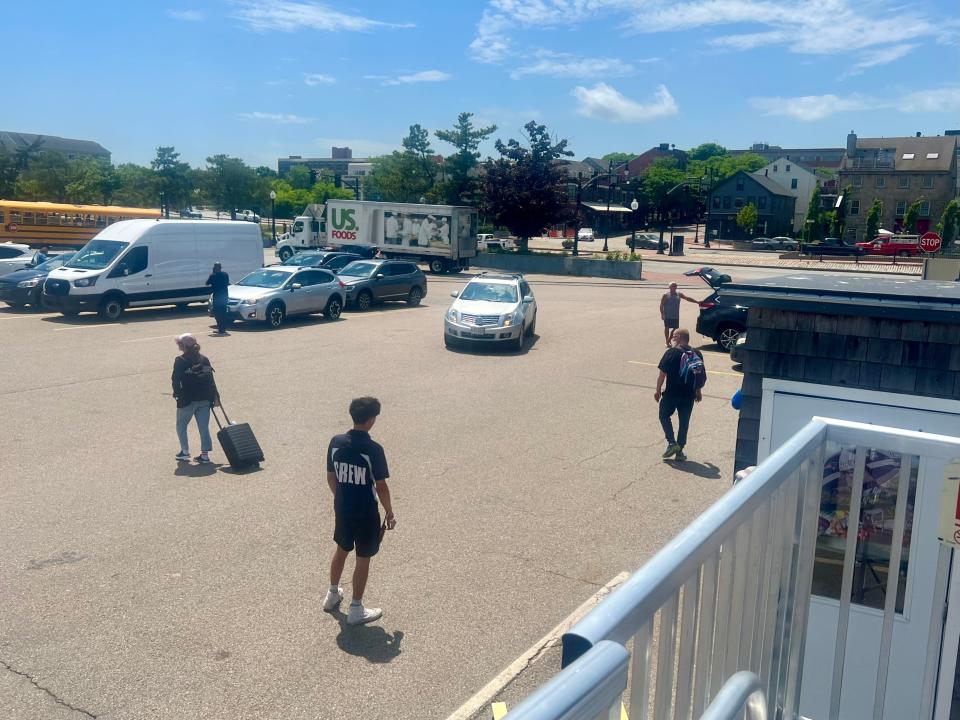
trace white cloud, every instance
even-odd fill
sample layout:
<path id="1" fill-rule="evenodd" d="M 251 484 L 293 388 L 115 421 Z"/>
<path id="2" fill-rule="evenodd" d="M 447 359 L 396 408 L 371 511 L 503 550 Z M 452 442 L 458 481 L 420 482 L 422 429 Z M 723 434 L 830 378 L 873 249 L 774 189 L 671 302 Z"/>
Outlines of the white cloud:
<path id="1" fill-rule="evenodd" d="M 952 19 L 928 17 L 913 7 L 893 4 L 893 0 L 669 0 L 489 0 L 477 26 L 477 35 L 469 47 L 474 59 L 484 62 L 501 61 L 512 46 L 511 31 L 576 25 L 610 15 L 625 32 L 640 34 L 698 30 L 697 39 L 721 48 L 740 50 L 775 45 L 788 52 L 800 54 L 850 54 L 870 48 L 876 54 L 861 61 L 892 62 L 910 52 L 903 47 L 925 38 L 943 41 L 955 39 L 958 23 Z M 740 32 L 710 37 L 709 30 L 733 26 Z"/>
<path id="2" fill-rule="evenodd" d="M 177 20 L 189 22 L 200 22 L 204 20 L 204 15 L 200 11 L 194 10 L 186 10 L 168 9 L 166 12 L 169 17 Z"/>
<path id="3" fill-rule="evenodd" d="M 304 83 L 310 86 L 315 86 L 325 84 L 331 84 L 336 82 L 334 77 L 325 74 L 315 73 L 304 73 L 303 77 Z"/>
<path id="4" fill-rule="evenodd" d="M 960 85 L 950 85 L 928 90 L 912 92 L 901 97 L 896 107 L 904 112 L 939 112 L 960 113 Z"/>
<path id="5" fill-rule="evenodd" d="M 262 32 L 271 31 L 292 32 L 307 29 L 323 31 L 367 31 L 379 28 L 403 28 L 414 27 L 409 23 L 390 23 L 339 11 L 321 3 L 280 0 L 233 0 L 236 7 L 234 17 L 253 30 Z"/>
<path id="6" fill-rule="evenodd" d="M 268 121 L 283 124 L 309 124 L 313 119 L 291 114 L 260 112 L 248 112 L 242 113 L 239 116 L 246 119 Z"/>
<path id="7" fill-rule="evenodd" d="M 876 106 L 875 102 L 856 94 L 846 97 L 841 97 L 831 94 L 790 97 L 758 97 L 749 99 L 750 105 L 768 116 L 782 116 L 805 122 L 820 120 L 836 113 L 863 110 Z"/>
<path id="8" fill-rule="evenodd" d="M 864 52 L 861 60 L 855 63 L 846 71 L 840 76 L 841 78 L 863 74 L 862 73 L 865 69 L 890 63 L 895 61 L 905 56 L 914 50 L 919 45 L 913 44 L 901 44 Z"/>
<path id="9" fill-rule="evenodd" d="M 617 77 L 631 74 L 634 70 L 633 65 L 617 58 L 581 58 L 565 53 L 559 53 L 547 50 L 540 50 L 535 53 L 536 60 L 530 64 L 519 67 L 511 72 L 511 77 L 515 79 L 530 75 L 545 76 L 568 79 L 584 79 Z"/>
<path id="10" fill-rule="evenodd" d="M 657 119 L 678 114 L 678 107 L 674 99 L 664 85 L 659 86 L 650 101 L 643 103 L 631 100 L 606 83 L 600 82 L 590 88 L 578 86 L 571 93 L 580 102 L 576 112 L 587 117 L 614 122 L 639 122 Z"/>
<path id="11" fill-rule="evenodd" d="M 379 80 L 385 85 L 397 85 L 430 82 L 441 82 L 449 80 L 453 77 L 451 74 L 435 69 L 397 76 L 373 75 L 365 75 L 363 79 L 375 80 Z"/>

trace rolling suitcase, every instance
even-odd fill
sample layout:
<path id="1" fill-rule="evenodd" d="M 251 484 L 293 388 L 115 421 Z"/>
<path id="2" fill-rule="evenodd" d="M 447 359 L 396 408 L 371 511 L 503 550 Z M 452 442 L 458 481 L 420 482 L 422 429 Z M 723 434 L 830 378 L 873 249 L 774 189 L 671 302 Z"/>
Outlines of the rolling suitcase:
<path id="1" fill-rule="evenodd" d="M 244 469 L 252 467 L 264 461 L 264 455 L 249 424 L 245 423 L 236 424 L 232 423 L 221 405 L 220 410 L 223 414 L 226 425 L 221 424 L 216 408 L 212 408 L 211 412 L 219 428 L 217 435 L 218 439 L 231 467 L 235 469 Z"/>

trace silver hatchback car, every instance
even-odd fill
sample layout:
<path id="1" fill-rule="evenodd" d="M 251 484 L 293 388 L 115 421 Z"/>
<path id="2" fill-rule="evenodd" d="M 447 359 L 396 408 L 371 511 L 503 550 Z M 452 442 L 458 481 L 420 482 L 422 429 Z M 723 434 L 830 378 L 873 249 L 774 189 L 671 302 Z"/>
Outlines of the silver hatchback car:
<path id="1" fill-rule="evenodd" d="M 233 320 L 262 321 L 272 328 L 280 327 L 287 317 L 321 312 L 329 319 L 338 319 L 344 306 L 345 291 L 343 283 L 329 270 L 305 267 L 273 266 L 251 272 L 238 282 L 228 287 L 228 317 Z"/>
<path id="2" fill-rule="evenodd" d="M 505 274 L 483 273 L 470 281 L 461 291 L 455 291 L 450 294 L 455 298 L 444 318 L 444 340 L 447 347 L 470 344 L 507 344 L 517 351 L 522 350 L 524 338 L 533 336 L 536 330 L 537 304 L 529 284 L 520 274 Z"/>

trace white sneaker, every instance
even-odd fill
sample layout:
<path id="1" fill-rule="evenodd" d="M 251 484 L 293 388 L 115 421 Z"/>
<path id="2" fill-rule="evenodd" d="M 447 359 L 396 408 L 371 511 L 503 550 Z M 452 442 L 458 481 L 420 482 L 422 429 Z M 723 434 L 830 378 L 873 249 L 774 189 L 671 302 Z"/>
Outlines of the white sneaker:
<path id="1" fill-rule="evenodd" d="M 340 604 L 343 599 L 343 593 L 342 588 L 338 586 L 336 590 L 328 589 L 323 605 L 323 609 L 325 612 L 329 612 L 336 608 Z"/>
<path id="2" fill-rule="evenodd" d="M 361 604 L 355 604 L 351 603 L 347 619 L 348 625 L 356 625 L 368 623 L 378 619 L 382 616 L 382 610 L 379 608 L 366 608 Z"/>

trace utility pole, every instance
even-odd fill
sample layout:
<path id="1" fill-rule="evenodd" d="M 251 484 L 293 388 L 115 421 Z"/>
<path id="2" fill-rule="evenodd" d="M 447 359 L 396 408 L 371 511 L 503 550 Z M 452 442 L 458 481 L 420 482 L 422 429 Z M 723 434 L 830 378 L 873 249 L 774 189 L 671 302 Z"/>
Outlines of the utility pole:
<path id="1" fill-rule="evenodd" d="M 578 256 L 578 249 L 580 222 L 581 199 L 582 191 L 582 173 L 578 171 L 577 176 L 576 185 L 577 185 L 574 223 L 573 256 Z"/>

